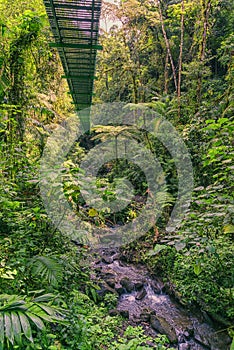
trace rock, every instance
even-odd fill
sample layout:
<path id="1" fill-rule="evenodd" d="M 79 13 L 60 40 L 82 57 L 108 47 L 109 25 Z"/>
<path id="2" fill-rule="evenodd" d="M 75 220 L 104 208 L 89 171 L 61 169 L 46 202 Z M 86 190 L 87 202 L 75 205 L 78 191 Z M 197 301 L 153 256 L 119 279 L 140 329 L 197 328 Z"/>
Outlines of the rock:
<path id="1" fill-rule="evenodd" d="M 118 260 L 119 260 L 119 256 L 120 258 L 119 253 L 115 253 L 112 257 L 113 261 Z"/>
<path id="2" fill-rule="evenodd" d="M 124 292 L 125 291 L 123 287 L 122 288 L 122 284 L 121 286 L 118 282 L 114 287 L 114 288 L 119 295 L 122 295 Z"/>
<path id="3" fill-rule="evenodd" d="M 111 288 L 115 288 L 116 281 L 113 279 L 107 279 L 106 282 Z"/>
<path id="4" fill-rule="evenodd" d="M 140 290 L 144 287 L 144 283 L 140 281 L 134 283 L 135 288 L 138 292 Z"/>
<path id="5" fill-rule="evenodd" d="M 112 316 L 117 316 L 119 313 L 120 312 L 116 309 L 113 309 L 109 310 L 109 315 Z"/>
<path id="6" fill-rule="evenodd" d="M 150 313 L 146 311 L 143 311 L 140 315 L 140 320 L 143 322 L 149 322 L 150 320 Z"/>
<path id="7" fill-rule="evenodd" d="M 145 288 L 142 289 L 142 290 L 138 292 L 135 298 L 137 300 L 142 300 L 147 294 L 147 292 Z"/>
<path id="8" fill-rule="evenodd" d="M 167 320 L 160 316 L 156 315 L 151 315 L 150 320 L 150 324 L 153 329 L 161 333 L 162 334 L 166 334 L 170 342 L 175 343 L 173 342 L 177 342 L 177 336 L 175 330 L 167 321 Z"/>
<path id="9" fill-rule="evenodd" d="M 119 260 L 119 266 L 122 267 L 126 267 L 126 264 L 121 260 Z"/>
<path id="10" fill-rule="evenodd" d="M 188 331 L 186 331 L 185 330 L 184 335 L 188 340 L 190 337 L 190 335 Z"/>
<path id="11" fill-rule="evenodd" d="M 189 349 L 194 350 L 207 350 L 207 347 L 205 347 L 197 343 L 193 342 L 189 342 L 188 345 L 189 345 Z M 220 349 L 215 349 L 218 350 Z"/>
<path id="12" fill-rule="evenodd" d="M 109 264 L 113 263 L 113 258 L 109 256 L 102 256 L 102 262 L 107 263 L 105 264 Z"/>
<path id="13" fill-rule="evenodd" d="M 104 273 L 106 272 L 103 272 L 103 277 L 106 279 L 115 279 L 116 277 L 117 276 L 113 273 L 109 272 Z"/>
<path id="14" fill-rule="evenodd" d="M 222 337 L 220 337 L 220 334 L 216 332 L 208 325 L 204 323 L 200 324 L 196 323 L 194 327 L 194 339 L 203 345 L 207 346 L 208 347 L 212 350 L 228 350 L 230 347 L 231 339 L 228 335 L 224 333 Z"/>
<path id="15" fill-rule="evenodd" d="M 127 319 L 129 319 L 129 311 L 127 310 L 120 310 L 119 312 L 121 316 Z"/>
<path id="16" fill-rule="evenodd" d="M 154 286 L 153 289 L 154 293 L 159 295 L 160 293 L 161 295 L 161 288 L 160 288 L 156 286 Z"/>
<path id="17" fill-rule="evenodd" d="M 120 280 L 120 284 L 125 288 L 128 293 L 129 291 L 129 293 L 133 291 L 135 286 L 134 285 L 134 284 L 129 278 L 125 277 Z"/>
<path id="18" fill-rule="evenodd" d="M 189 350 L 190 349 L 190 345 L 187 343 L 181 343 L 180 345 L 179 343 L 178 350 Z"/>
<path id="19" fill-rule="evenodd" d="M 98 293 L 99 297 L 103 298 L 105 295 L 109 293 L 116 294 L 116 290 L 105 284 L 101 284 L 100 287 L 102 289 L 98 290 L 97 291 L 97 295 Z"/>
<path id="20" fill-rule="evenodd" d="M 102 268 L 100 267 L 95 267 L 94 270 L 98 273 L 100 273 L 102 270 Z"/>
<path id="21" fill-rule="evenodd" d="M 153 282 L 151 286 L 155 294 L 162 294 L 160 293 L 165 292 L 165 287 L 162 281 L 156 280 L 154 281 Z"/>

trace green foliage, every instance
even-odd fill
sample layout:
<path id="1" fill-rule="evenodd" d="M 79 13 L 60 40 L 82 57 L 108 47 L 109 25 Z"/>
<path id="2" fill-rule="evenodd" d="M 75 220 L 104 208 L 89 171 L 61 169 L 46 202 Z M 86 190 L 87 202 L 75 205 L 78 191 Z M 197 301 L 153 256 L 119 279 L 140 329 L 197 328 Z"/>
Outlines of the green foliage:
<path id="1" fill-rule="evenodd" d="M 29 342 L 33 342 L 33 335 L 32 331 L 34 327 L 42 331 L 45 327 L 44 322 L 57 323 L 65 323 L 62 311 L 57 307 L 51 305 L 51 301 L 55 298 L 54 295 L 48 294 L 43 295 L 33 298 L 28 298 L 17 295 L 8 295 L 4 294 L 0 296 L 0 327 L 1 331 L 0 342 L 0 349 L 10 349 L 12 345 L 22 345 L 23 343 L 22 334 Z"/>
<path id="2" fill-rule="evenodd" d="M 167 345 L 169 344 L 167 337 L 163 335 L 159 335 L 154 338 L 145 335 L 144 332 L 143 328 L 139 326 L 138 327 L 128 326 L 124 332 L 123 336 L 117 338 L 119 339 L 113 343 L 110 348 L 112 350 L 145 350 L 153 348 L 158 349 L 164 350 L 169 349 Z"/>
<path id="3" fill-rule="evenodd" d="M 51 256 L 50 257 L 46 256 L 35 256 L 31 259 L 30 260 L 29 265 L 31 268 L 32 274 L 40 279 L 40 280 L 45 281 L 55 287 L 57 287 L 59 282 L 61 282 L 62 278 L 63 268 L 61 264 L 57 261 L 57 259 Z"/>

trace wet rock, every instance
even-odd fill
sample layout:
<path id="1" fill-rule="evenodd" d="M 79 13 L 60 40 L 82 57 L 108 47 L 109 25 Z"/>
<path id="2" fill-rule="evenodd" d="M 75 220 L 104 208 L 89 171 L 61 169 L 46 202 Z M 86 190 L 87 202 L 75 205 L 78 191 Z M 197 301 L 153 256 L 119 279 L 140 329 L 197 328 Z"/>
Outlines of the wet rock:
<path id="1" fill-rule="evenodd" d="M 120 310 L 119 312 L 121 316 L 127 319 L 129 319 L 129 310 Z"/>
<path id="2" fill-rule="evenodd" d="M 135 290 L 139 291 L 140 290 L 144 287 L 144 283 L 142 282 L 136 282 L 134 283 L 135 289 Z"/>
<path id="3" fill-rule="evenodd" d="M 196 323 L 194 329 L 194 339 L 203 345 L 207 346 L 208 347 L 212 350 L 227 350 L 230 348 L 230 344 L 231 340 L 229 336 L 224 334 L 223 335 L 222 337 L 216 332 L 208 325 L 204 323 L 200 324 Z"/>
<path id="4" fill-rule="evenodd" d="M 106 284 L 100 284 L 102 285 L 98 285 L 100 286 L 100 290 L 97 290 L 97 295 L 98 293 L 99 297 L 103 298 L 106 294 L 111 293 L 116 294 L 116 293 L 115 289 L 112 288 Z"/>
<path id="5" fill-rule="evenodd" d="M 184 334 L 185 338 L 189 339 L 190 337 L 190 333 L 187 331 L 185 331 Z"/>
<path id="6" fill-rule="evenodd" d="M 105 264 L 109 264 L 113 263 L 113 258 L 110 256 L 102 256 L 102 262 L 107 263 Z"/>
<path id="7" fill-rule="evenodd" d="M 205 347 L 197 343 L 193 342 L 189 342 L 188 345 L 189 345 L 189 349 L 194 350 L 207 350 L 207 347 Z M 220 349 L 215 349 L 218 350 L 222 350 Z M 208 349 L 210 349 L 209 347 Z"/>
<path id="8" fill-rule="evenodd" d="M 126 291 L 130 293 L 131 292 L 134 290 L 134 284 L 129 278 L 125 277 L 120 280 L 120 284 L 126 289 Z"/>
<path id="9" fill-rule="evenodd" d="M 186 341 L 185 335 L 183 333 L 181 334 L 180 332 L 179 336 L 177 333 L 177 339 L 179 343 L 185 343 Z"/>
<path id="10" fill-rule="evenodd" d="M 119 260 L 119 266 L 124 267 L 126 267 L 126 264 L 121 260 Z"/>
<path id="11" fill-rule="evenodd" d="M 150 320 L 150 316 L 151 316 L 149 312 L 147 311 L 143 311 L 140 315 L 140 320 L 143 322 L 149 322 Z"/>
<path id="12" fill-rule="evenodd" d="M 161 294 L 161 288 L 160 288 L 157 286 L 153 286 L 153 290 L 155 294 Z"/>
<path id="13" fill-rule="evenodd" d="M 147 294 L 147 292 L 145 288 L 142 289 L 142 290 L 137 293 L 135 299 L 138 300 L 142 300 Z"/>
<path id="14" fill-rule="evenodd" d="M 177 338 L 175 330 L 168 322 L 167 320 L 160 316 L 156 315 L 151 315 L 150 320 L 150 324 L 153 329 L 161 333 L 162 334 L 166 334 L 171 343 L 177 342 Z"/>
<path id="15" fill-rule="evenodd" d="M 157 280 L 153 282 L 151 286 L 155 294 L 160 294 L 164 291 L 165 293 L 165 288 L 164 284 L 160 281 Z"/>
<path id="16" fill-rule="evenodd" d="M 117 276 L 113 273 L 109 272 L 103 272 L 103 277 L 105 277 L 105 279 L 115 279 L 116 277 Z"/>
<path id="17" fill-rule="evenodd" d="M 125 291 L 122 285 L 118 283 L 117 283 L 114 288 L 119 295 L 122 295 Z"/>
<path id="18" fill-rule="evenodd" d="M 190 349 L 190 345 L 187 343 L 181 343 L 180 345 L 179 343 L 178 350 L 189 350 Z"/>
<path id="19" fill-rule="evenodd" d="M 112 316 L 117 316 L 119 313 L 120 312 L 116 309 L 113 309 L 109 310 L 109 315 Z"/>
<path id="20" fill-rule="evenodd" d="M 106 282 L 111 288 L 115 288 L 116 281 L 113 279 L 107 279 Z"/>

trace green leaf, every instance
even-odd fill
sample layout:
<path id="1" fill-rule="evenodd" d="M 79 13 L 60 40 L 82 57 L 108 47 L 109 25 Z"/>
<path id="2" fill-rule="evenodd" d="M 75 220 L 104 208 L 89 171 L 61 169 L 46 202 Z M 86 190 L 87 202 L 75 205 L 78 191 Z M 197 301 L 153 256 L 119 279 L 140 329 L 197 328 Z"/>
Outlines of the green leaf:
<path id="1" fill-rule="evenodd" d="M 197 276 L 201 273 L 202 269 L 201 268 L 201 264 L 200 263 L 196 263 L 194 266 L 194 272 Z"/>
<path id="2" fill-rule="evenodd" d="M 224 232 L 225 233 L 229 234 L 230 233 L 234 233 L 234 225 L 230 224 L 229 225 L 225 225 L 223 230 Z"/>
<path id="3" fill-rule="evenodd" d="M 3 350 L 4 342 L 4 317 L 2 313 L 0 311 L 0 346 Z"/>
<path id="4" fill-rule="evenodd" d="M 49 294 L 44 294 L 33 299 L 34 302 L 47 302 L 53 300 L 55 297 L 55 295 L 51 293 L 47 293 Z"/>
<path id="5" fill-rule="evenodd" d="M 27 317 L 22 313 L 19 313 L 19 316 L 21 325 L 23 332 L 27 339 L 31 341 L 32 343 L 33 341 L 31 327 Z"/>
<path id="6" fill-rule="evenodd" d="M 63 268 L 61 264 L 53 257 L 41 256 L 37 256 L 30 260 L 29 265 L 30 267 L 31 265 L 33 275 L 37 277 L 39 276 L 45 281 L 49 282 L 51 285 L 56 287 L 61 280 L 62 280 L 62 276 Z"/>
<path id="7" fill-rule="evenodd" d="M 19 317 L 17 313 L 15 312 L 11 312 L 11 319 L 13 332 L 15 341 L 19 344 L 21 344 L 21 325 Z"/>
<path id="8" fill-rule="evenodd" d="M 94 217 L 98 216 L 98 212 L 93 208 L 91 208 L 88 213 L 88 214 L 90 217 Z"/>
<path id="9" fill-rule="evenodd" d="M 4 313 L 4 320 L 5 330 L 5 334 L 6 338 L 11 342 L 12 346 L 14 342 L 14 337 L 12 325 L 11 318 L 9 313 Z"/>
<path id="10" fill-rule="evenodd" d="M 45 326 L 42 320 L 37 316 L 32 313 L 29 313 L 28 311 L 27 316 L 37 327 L 37 328 L 41 329 L 41 330 L 45 328 Z"/>

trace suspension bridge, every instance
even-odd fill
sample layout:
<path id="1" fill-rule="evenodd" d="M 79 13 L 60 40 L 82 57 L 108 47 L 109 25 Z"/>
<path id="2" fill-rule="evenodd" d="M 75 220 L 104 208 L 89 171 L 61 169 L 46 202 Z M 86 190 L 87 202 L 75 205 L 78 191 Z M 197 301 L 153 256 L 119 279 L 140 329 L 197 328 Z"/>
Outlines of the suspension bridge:
<path id="1" fill-rule="evenodd" d="M 93 91 L 95 76 L 95 67 L 97 51 L 103 48 L 98 44 L 99 24 L 101 9 L 101 0 L 44 0 L 46 9 L 54 39 L 50 46 L 57 49 L 61 60 L 64 71 L 63 78 L 67 79 L 69 90 L 82 125 L 85 131 L 90 130 L 90 117 L 89 112 L 92 101 Z"/>

